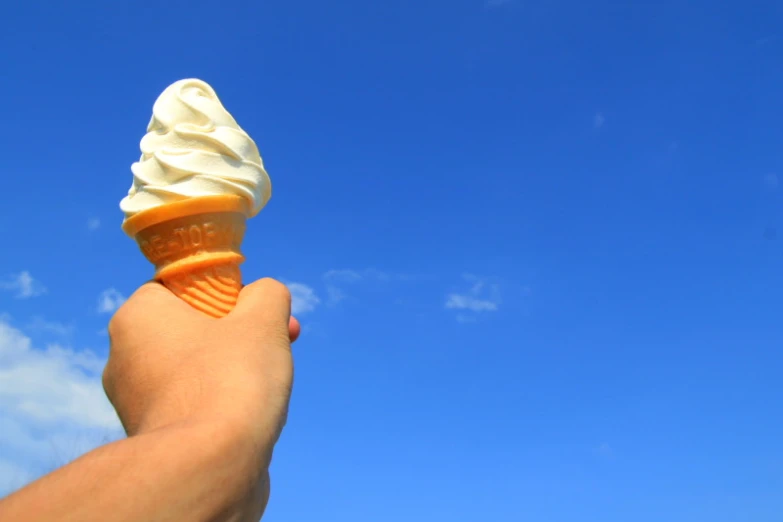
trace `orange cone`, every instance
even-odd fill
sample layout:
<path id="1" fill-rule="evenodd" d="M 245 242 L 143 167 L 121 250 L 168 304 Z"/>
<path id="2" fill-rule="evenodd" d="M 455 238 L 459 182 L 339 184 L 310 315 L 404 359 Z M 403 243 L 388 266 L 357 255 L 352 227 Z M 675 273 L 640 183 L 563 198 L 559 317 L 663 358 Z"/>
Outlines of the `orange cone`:
<path id="1" fill-rule="evenodd" d="M 232 195 L 222 195 L 191 198 L 140 212 L 127 219 L 123 225 L 123 230 L 136 240 L 145 257 L 156 267 L 155 278 L 194 308 L 216 319 L 225 316 L 234 308 L 242 285 L 239 265 L 245 260 L 240 250 L 250 210 L 248 203 L 244 198 Z"/>

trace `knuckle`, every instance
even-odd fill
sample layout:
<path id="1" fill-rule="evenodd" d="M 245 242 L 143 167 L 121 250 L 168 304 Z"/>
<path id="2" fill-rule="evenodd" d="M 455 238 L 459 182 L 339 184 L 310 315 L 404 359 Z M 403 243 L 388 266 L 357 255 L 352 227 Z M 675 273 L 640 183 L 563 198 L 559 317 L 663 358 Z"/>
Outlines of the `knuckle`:
<path id="1" fill-rule="evenodd" d="M 290 308 L 292 300 L 292 296 L 291 292 L 289 288 L 283 285 L 281 291 L 280 295 L 280 299 L 285 302 L 288 306 Z"/>
<path id="2" fill-rule="evenodd" d="M 149 282 L 144 284 L 137 289 L 132 296 L 130 300 L 138 300 L 148 298 L 158 294 L 162 289 L 161 284 L 154 282 Z"/>
<path id="3" fill-rule="evenodd" d="M 114 380 L 113 376 L 113 372 L 110 365 L 108 363 L 103 371 L 102 376 L 102 385 L 105 392 L 107 396 L 110 400 L 113 395 L 113 384 Z"/>
<path id="4" fill-rule="evenodd" d="M 290 304 L 292 298 L 290 290 L 284 283 L 272 278 L 263 278 L 260 282 L 264 292 L 276 299 Z"/>
<path id="5" fill-rule="evenodd" d="M 111 318 L 108 324 L 107 330 L 109 335 L 110 339 L 116 339 L 118 335 L 122 331 L 122 327 L 126 313 L 125 312 L 125 305 L 121 306 Z"/>
<path id="6" fill-rule="evenodd" d="M 116 338 L 117 335 L 122 335 L 134 322 L 138 318 L 134 316 L 148 308 L 148 301 L 154 297 L 160 289 L 155 285 L 147 283 L 141 286 L 118 308 L 110 320 L 108 327 L 108 331 L 110 338 Z"/>
<path id="7" fill-rule="evenodd" d="M 281 300 L 286 302 L 290 304 L 292 298 L 290 289 L 282 283 L 276 282 L 275 288 L 276 296 Z"/>
<path id="8" fill-rule="evenodd" d="M 110 339 L 115 339 L 122 335 L 126 328 L 133 323 L 133 301 L 129 300 L 124 303 L 119 307 L 111 318 L 108 325 L 107 329 Z"/>

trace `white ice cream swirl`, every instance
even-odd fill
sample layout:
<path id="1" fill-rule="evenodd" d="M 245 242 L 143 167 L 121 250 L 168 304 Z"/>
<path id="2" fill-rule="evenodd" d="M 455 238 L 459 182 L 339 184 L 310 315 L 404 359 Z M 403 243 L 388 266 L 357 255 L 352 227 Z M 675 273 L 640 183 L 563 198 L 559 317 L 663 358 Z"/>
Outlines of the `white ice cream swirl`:
<path id="1" fill-rule="evenodd" d="M 163 91 L 153 106 L 153 115 L 140 145 L 142 153 L 140 160 L 132 165 L 133 184 L 120 206 L 127 219 L 137 213 L 158 206 L 192 197 L 215 195 L 238 195 L 247 199 L 253 216 L 259 212 L 271 197 L 271 183 L 255 143 L 240 127 L 222 105 L 215 92 L 207 83 L 196 79 L 187 79 L 176 82 Z"/>

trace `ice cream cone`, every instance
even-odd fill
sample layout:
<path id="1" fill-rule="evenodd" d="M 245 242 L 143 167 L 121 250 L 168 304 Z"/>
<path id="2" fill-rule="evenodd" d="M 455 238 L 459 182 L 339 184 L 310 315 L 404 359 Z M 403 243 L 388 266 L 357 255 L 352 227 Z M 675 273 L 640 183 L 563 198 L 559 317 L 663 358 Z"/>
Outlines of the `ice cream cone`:
<path id="1" fill-rule="evenodd" d="M 247 199 L 234 195 L 217 195 L 191 198 L 145 210 L 128 218 L 123 225 L 123 230 L 136 240 L 145 257 L 156 267 L 155 278 L 192 307 L 212 317 L 219 318 L 228 314 L 235 306 L 241 286 L 241 272 L 239 266 L 245 259 L 240 250 L 250 210 Z"/>

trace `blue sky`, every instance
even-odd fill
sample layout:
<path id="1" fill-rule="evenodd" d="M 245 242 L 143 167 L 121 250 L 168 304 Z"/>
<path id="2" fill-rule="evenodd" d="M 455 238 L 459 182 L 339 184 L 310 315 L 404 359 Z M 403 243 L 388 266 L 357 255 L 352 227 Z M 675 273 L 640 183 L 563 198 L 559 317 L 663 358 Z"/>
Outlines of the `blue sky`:
<path id="1" fill-rule="evenodd" d="M 153 272 L 120 227 L 118 203 L 131 185 L 131 169 L 156 96 L 171 82 L 192 76 L 208 81 L 260 149 L 275 187 L 271 203 L 250 225 L 245 244 L 247 280 L 269 275 L 290 283 L 305 333 L 295 347 L 297 370 L 290 420 L 273 462 L 273 494 L 266 520 L 567 522 L 774 521 L 783 511 L 781 300 L 783 273 L 780 182 L 783 109 L 783 9 L 778 2 L 644 2 L 503 0 L 172 2 L 15 2 L 5 7 L 0 22 L 3 110 L 0 212 L 0 491 L 8 491 L 118 433 L 115 419 L 101 392 L 98 376 L 107 352 L 106 324 L 114 308 Z"/>

